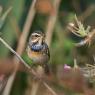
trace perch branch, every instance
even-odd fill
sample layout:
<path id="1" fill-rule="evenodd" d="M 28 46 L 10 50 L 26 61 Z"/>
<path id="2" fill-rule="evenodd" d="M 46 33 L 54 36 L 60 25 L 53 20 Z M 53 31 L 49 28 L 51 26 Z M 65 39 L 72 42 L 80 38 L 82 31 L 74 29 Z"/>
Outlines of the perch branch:
<path id="1" fill-rule="evenodd" d="M 29 66 L 27 64 L 20 56 L 20 55 L 11 48 L 0 36 L 0 40 L 6 47 L 7 48 L 14 54 L 15 54 L 18 59 L 29 69 L 31 73 L 37 77 L 36 75 L 37 75 L 35 71 Z M 49 87 L 49 86 L 46 82 L 42 81 L 42 82 L 47 89 L 54 95 L 58 95 L 54 92 L 56 91 L 53 91 L 51 87 Z M 8 86 L 9 88 L 10 83 Z M 13 78 L 13 76 L 10 77 Z"/>
<path id="2" fill-rule="evenodd" d="M 20 56 L 24 50 L 27 37 L 29 33 L 30 28 L 34 17 L 35 16 L 35 12 L 34 8 L 36 1 L 37 0 L 33 0 L 33 2 L 31 4 L 29 12 L 27 16 L 25 24 L 20 38 L 19 41 L 17 49 L 17 52 Z M 15 67 L 16 67 L 14 72 L 9 78 L 6 86 L 4 91 L 3 95 L 9 95 L 11 90 L 12 85 L 16 75 L 17 70 L 19 66 L 19 59 L 18 61 L 14 55 L 14 59 Z"/>
<path id="3" fill-rule="evenodd" d="M 20 55 L 11 48 L 0 36 L 0 40 L 11 52 L 16 55 L 17 58 L 29 69 L 31 69 L 31 67 L 22 59 Z"/>
<path id="4" fill-rule="evenodd" d="M 42 81 L 43 85 L 54 95 L 58 95 L 57 94 L 46 82 Z"/>
<path id="5" fill-rule="evenodd" d="M 18 45 L 17 52 L 16 52 L 7 44 L 6 43 L 1 37 L 0 41 L 1 39 L 1 43 L 2 41 L 3 43 L 10 51 L 16 55 L 14 58 L 14 62 L 16 63 L 16 66 L 17 64 L 15 72 L 11 75 L 9 79 L 6 87 L 4 91 L 3 95 L 9 95 L 11 89 L 15 76 L 18 69 L 19 63 L 19 61 L 20 59 L 20 62 L 21 60 L 23 64 L 29 69 L 31 68 L 24 62 L 24 61 L 20 56 L 22 53 L 25 47 L 26 40 L 29 33 L 30 28 L 35 14 L 34 6 L 36 2 L 36 0 L 34 0 L 32 3 L 31 7 L 30 8 L 29 13 L 27 17 L 26 22 L 24 26 L 23 31 L 20 38 Z M 49 89 L 52 93 L 53 95 L 57 95 L 53 93 L 55 92 L 51 89 L 53 88 L 51 88 L 47 85 L 45 83 L 44 81 L 44 83 L 45 87 Z M 34 75 L 36 75 L 36 73 L 32 68 L 30 72 Z M 19 59 L 18 61 L 16 58 L 17 56 L 18 58 Z"/>

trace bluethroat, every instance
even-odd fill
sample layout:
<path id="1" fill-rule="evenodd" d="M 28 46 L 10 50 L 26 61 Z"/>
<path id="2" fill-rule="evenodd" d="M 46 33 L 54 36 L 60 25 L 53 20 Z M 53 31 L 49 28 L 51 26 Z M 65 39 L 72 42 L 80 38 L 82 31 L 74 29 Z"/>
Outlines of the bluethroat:
<path id="1" fill-rule="evenodd" d="M 49 69 L 48 62 L 50 58 L 50 54 L 48 46 L 45 41 L 45 34 L 40 31 L 37 31 L 33 32 L 30 36 L 27 48 L 27 52 L 28 56 L 33 62 L 33 64 L 37 66 L 38 65 L 42 66 L 44 69 L 45 73 L 49 73 Z"/>

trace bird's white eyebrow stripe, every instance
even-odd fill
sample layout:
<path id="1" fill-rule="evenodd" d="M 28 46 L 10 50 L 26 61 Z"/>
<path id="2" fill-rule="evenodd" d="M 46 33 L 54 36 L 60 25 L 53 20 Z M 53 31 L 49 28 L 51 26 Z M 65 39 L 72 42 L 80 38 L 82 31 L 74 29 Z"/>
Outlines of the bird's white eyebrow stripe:
<path id="1" fill-rule="evenodd" d="M 41 35 L 37 33 L 33 33 L 32 35 L 36 35 L 40 36 Z"/>

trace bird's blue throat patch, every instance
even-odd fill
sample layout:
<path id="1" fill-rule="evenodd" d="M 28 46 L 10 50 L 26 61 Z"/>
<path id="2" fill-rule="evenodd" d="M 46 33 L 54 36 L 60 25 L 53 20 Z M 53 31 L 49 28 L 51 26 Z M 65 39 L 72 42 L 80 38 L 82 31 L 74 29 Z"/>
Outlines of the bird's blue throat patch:
<path id="1" fill-rule="evenodd" d="M 35 51 L 39 51 L 43 49 L 43 45 L 32 45 L 31 48 L 31 50 Z"/>

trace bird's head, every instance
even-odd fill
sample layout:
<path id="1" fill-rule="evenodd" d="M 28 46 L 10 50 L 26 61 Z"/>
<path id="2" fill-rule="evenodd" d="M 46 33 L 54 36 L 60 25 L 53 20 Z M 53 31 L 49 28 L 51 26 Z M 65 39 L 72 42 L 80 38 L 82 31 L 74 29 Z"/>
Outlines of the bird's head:
<path id="1" fill-rule="evenodd" d="M 45 34 L 40 31 L 36 31 L 32 33 L 29 39 L 29 43 L 32 44 L 38 44 L 39 45 L 43 44 L 43 43 L 45 40 Z"/>

